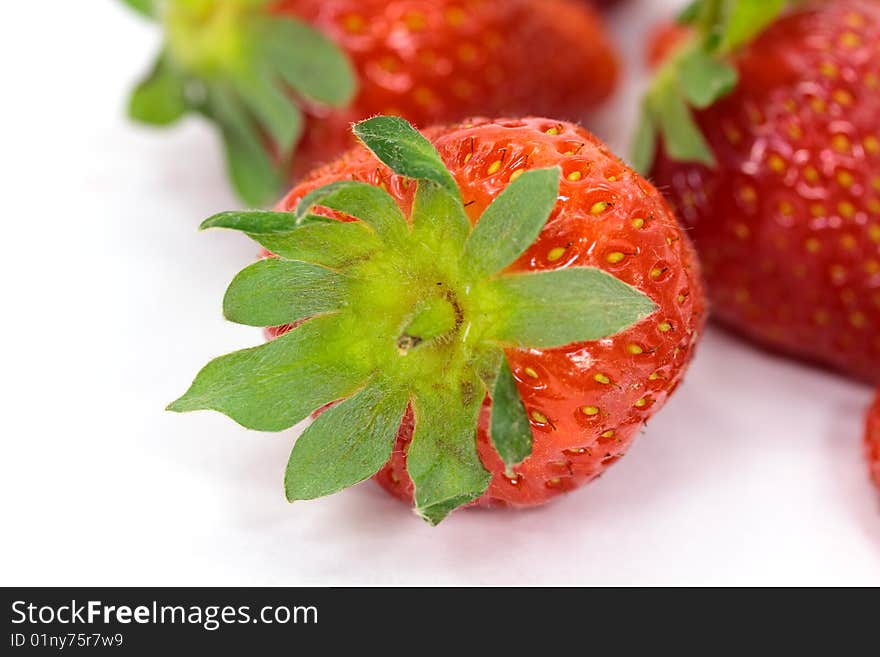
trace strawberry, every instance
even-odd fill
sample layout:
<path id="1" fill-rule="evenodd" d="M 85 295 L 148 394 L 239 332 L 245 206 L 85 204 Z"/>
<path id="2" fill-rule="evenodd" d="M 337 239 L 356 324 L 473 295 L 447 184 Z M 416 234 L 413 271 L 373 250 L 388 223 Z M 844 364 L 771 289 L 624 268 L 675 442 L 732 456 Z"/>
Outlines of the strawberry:
<path id="1" fill-rule="evenodd" d="M 880 390 L 868 414 L 866 436 L 866 453 L 870 468 L 872 478 L 877 485 L 880 486 Z"/>
<path id="2" fill-rule="evenodd" d="M 125 0 L 160 20 L 165 28 L 165 44 L 153 70 L 132 96 L 131 115 L 150 124 L 170 124 L 188 111 L 198 112 L 216 123 L 224 136 L 232 180 L 243 199 L 254 206 L 275 199 L 285 178 L 299 176 L 353 146 L 350 123 L 378 114 L 402 115 L 419 126 L 456 121 L 474 113 L 552 114 L 575 119 L 612 92 L 617 72 L 616 59 L 596 12 L 575 0 L 397 0 Z"/>
<path id="3" fill-rule="evenodd" d="M 741 0 L 726 14 L 717 0 L 699 0 L 685 17 L 695 30 L 695 38 L 677 52 L 661 70 L 649 95 L 636 149 L 637 168 L 650 171 L 656 184 L 666 192 L 699 251 L 717 316 L 724 324 L 770 348 L 823 364 L 862 379 L 880 382 L 880 138 L 876 117 L 880 109 L 880 4 L 867 0 L 794 3 Z M 662 147 L 655 159 L 653 149 L 659 131 Z"/>
<path id="4" fill-rule="evenodd" d="M 623 455 L 637 433 L 679 384 L 702 327 L 703 301 L 698 271 L 690 245 L 659 193 L 578 126 L 544 119 L 480 120 L 419 133 L 401 118 L 376 117 L 354 127 L 363 144 L 307 177 L 271 212 L 223 213 L 203 225 L 243 230 L 274 255 L 246 268 L 232 283 L 223 304 L 227 319 L 255 326 L 281 326 L 267 344 L 217 359 L 200 372 L 189 391 L 169 408 L 174 411 L 219 410 L 251 429 L 278 431 L 292 426 L 317 409 L 324 409 L 296 443 L 286 473 L 286 490 L 290 501 L 326 495 L 373 476 L 394 495 L 413 501 L 419 514 L 435 524 L 458 506 L 473 504 L 536 505 L 595 478 Z"/>

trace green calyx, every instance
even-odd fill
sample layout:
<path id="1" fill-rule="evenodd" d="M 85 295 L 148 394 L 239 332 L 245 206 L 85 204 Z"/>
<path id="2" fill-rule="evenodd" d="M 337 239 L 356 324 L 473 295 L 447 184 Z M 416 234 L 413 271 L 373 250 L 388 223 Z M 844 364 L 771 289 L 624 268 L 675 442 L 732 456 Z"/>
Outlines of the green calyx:
<path id="1" fill-rule="evenodd" d="M 694 34 L 660 69 L 644 99 L 631 155 L 634 168 L 647 176 L 655 159 L 658 138 L 662 138 L 668 156 L 674 160 L 697 162 L 712 167 L 717 163 L 712 151 L 694 118 L 693 110 L 705 109 L 734 90 L 738 83 L 738 74 L 730 59 L 732 54 L 758 36 L 764 29 L 778 18 L 789 5 L 796 4 L 799 0 L 695 0 L 679 15 L 679 23 L 693 28 Z"/>
<path id="2" fill-rule="evenodd" d="M 163 25 L 165 41 L 152 69 L 131 95 L 129 110 L 131 117 L 144 123 L 162 126 L 172 124 L 189 112 L 200 114 L 215 123 L 223 136 L 230 175 L 241 198 L 251 205 L 261 205 L 273 200 L 281 189 L 303 129 L 302 99 L 338 108 L 350 103 L 356 90 L 356 74 L 344 52 L 307 24 L 292 17 L 271 13 L 271 0 L 123 0 L 133 9 Z"/>
<path id="3" fill-rule="evenodd" d="M 486 395 L 492 398 L 491 438 L 509 471 L 532 453 L 532 431 L 505 349 L 551 348 L 609 337 L 651 314 L 657 307 L 647 296 L 597 268 L 579 267 L 547 272 L 513 273 L 506 271 L 538 237 L 558 201 L 560 168 L 530 170 L 508 185 L 471 228 L 459 188 L 432 145 L 404 120 L 381 116 L 355 125 L 354 132 L 379 160 L 417 185 L 411 215 L 405 218 L 396 201 L 379 187 L 353 181 L 336 182 L 307 195 L 293 212 L 229 212 L 208 219 L 202 226 L 240 230 L 277 255 L 249 266 L 231 283 L 223 303 L 227 319 L 261 327 L 302 322 L 297 328 L 266 344 L 221 357 L 207 364 L 184 395 L 168 407 L 175 412 L 216 409 L 248 428 L 265 431 L 286 430 L 329 403 L 339 402 L 319 416 L 295 443 L 284 482 L 290 502 L 330 494 L 373 476 L 389 458 L 406 408 L 411 406 L 416 424 L 407 459 L 407 470 L 414 483 L 416 511 L 432 525 L 485 492 L 491 479 L 477 455 L 476 434 L 479 412 Z M 317 209 L 339 211 L 353 220 L 337 221 L 315 214 Z"/>

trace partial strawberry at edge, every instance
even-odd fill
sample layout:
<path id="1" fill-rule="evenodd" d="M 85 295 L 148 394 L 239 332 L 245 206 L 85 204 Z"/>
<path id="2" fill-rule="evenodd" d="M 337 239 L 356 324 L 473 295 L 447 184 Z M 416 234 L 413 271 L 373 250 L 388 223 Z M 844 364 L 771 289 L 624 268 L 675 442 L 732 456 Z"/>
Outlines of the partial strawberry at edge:
<path id="1" fill-rule="evenodd" d="M 714 304 L 715 316 L 730 327 L 775 350 L 820 363 L 867 381 L 880 382 L 880 133 L 876 128 L 880 107 L 880 5 L 866 0 L 839 0 L 835 2 L 797 4 L 731 58 L 739 77 L 735 90 L 705 109 L 694 109 L 695 120 L 716 164 L 712 165 L 674 158 L 665 143 L 651 169 L 652 180 L 665 191 L 698 248 Z"/>
<path id="2" fill-rule="evenodd" d="M 538 239 L 511 269 L 523 271 L 546 270 L 595 265 L 647 293 L 661 308 L 657 314 L 622 333 L 602 341 L 549 350 L 508 351 L 508 357 L 529 415 L 534 439 L 534 453 L 509 477 L 488 436 L 489 400 L 485 402 L 479 425 L 478 448 L 484 466 L 494 474 L 489 490 L 478 502 L 482 505 L 534 506 L 596 478 L 623 455 L 648 418 L 660 408 L 678 384 L 690 359 L 703 322 L 704 307 L 698 269 L 688 240 L 656 191 L 609 152 L 595 137 L 575 125 L 543 119 L 497 120 L 477 119 L 463 125 L 425 130 L 461 188 L 471 221 L 475 221 L 502 189 L 523 170 L 560 165 L 564 174 L 559 197 L 566 199 L 552 216 Z M 412 204 L 412 187 L 377 164 L 366 150 L 360 147 L 307 177 L 276 208 L 291 211 L 309 191 L 337 180 L 355 179 L 388 189 L 406 213 Z M 406 454 L 412 434 L 412 414 L 408 413 L 390 461 L 375 477 L 390 493 L 410 502 L 413 488 L 406 470 Z"/>
<path id="3" fill-rule="evenodd" d="M 868 413 L 865 442 L 866 454 L 868 461 L 871 476 L 875 484 L 880 488 L 880 392 L 879 390 L 877 396 Z"/>

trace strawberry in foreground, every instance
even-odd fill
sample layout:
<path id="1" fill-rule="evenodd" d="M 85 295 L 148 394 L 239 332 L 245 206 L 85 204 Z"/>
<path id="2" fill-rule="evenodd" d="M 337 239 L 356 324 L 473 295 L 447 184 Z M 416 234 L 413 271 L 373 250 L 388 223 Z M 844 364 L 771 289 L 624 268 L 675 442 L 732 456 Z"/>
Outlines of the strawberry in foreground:
<path id="1" fill-rule="evenodd" d="M 683 17 L 695 32 L 694 39 L 670 58 L 649 93 L 635 155 L 638 169 L 650 171 L 654 181 L 669 197 L 696 244 L 713 299 L 715 316 L 731 327 L 771 348 L 833 367 L 861 379 L 880 382 L 880 132 L 876 118 L 880 112 L 880 3 L 866 0 L 799 2 L 740 0 L 726 14 L 720 1 L 700 0 Z"/>
<path id="2" fill-rule="evenodd" d="M 871 477 L 878 487 L 880 487 L 880 390 L 868 414 L 866 436 L 866 452 L 870 469 Z"/>
<path id="3" fill-rule="evenodd" d="M 703 300 L 692 248 L 659 194 L 580 127 L 544 119 L 481 121 L 427 131 L 430 142 L 401 118 L 377 117 L 354 126 L 362 145 L 309 177 L 272 212 L 224 212 L 203 225 L 244 231 L 274 255 L 247 267 L 231 284 L 224 302 L 225 317 L 239 323 L 267 327 L 282 325 L 268 344 L 216 359 L 201 372 L 188 392 L 170 406 L 171 411 L 219 410 L 250 429 L 284 431 L 330 403 L 296 442 L 285 475 L 289 501 L 326 496 L 375 475 L 390 492 L 414 501 L 417 512 L 434 525 L 456 508 L 478 500 L 482 504 L 536 505 L 594 478 L 621 456 L 639 430 L 679 383 L 701 329 Z"/>
<path id="4" fill-rule="evenodd" d="M 412 0 L 404 1 L 372 0 L 124 0 L 130 5 L 157 20 L 164 27 L 165 41 L 153 71 L 136 90 L 131 101 L 131 116 L 149 124 L 168 125 L 191 111 L 213 120 L 224 136 L 230 173 L 238 191 L 249 204 L 258 205 L 276 199 L 285 181 L 337 156 L 352 146 L 350 123 L 379 114 L 401 115 L 419 126 L 453 122 L 475 113 L 556 115 L 576 119 L 612 92 L 618 64 L 596 12 L 577 0 Z"/>

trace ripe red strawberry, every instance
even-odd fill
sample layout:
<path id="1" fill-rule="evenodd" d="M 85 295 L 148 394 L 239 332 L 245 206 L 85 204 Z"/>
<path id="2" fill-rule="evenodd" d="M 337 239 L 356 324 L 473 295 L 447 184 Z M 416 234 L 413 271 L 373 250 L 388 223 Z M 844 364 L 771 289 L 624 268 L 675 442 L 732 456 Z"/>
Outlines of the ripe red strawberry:
<path id="1" fill-rule="evenodd" d="M 830 366 L 862 379 L 880 382 L 880 132 L 877 125 L 880 101 L 880 4 L 866 0 L 842 0 L 820 3 L 795 3 L 779 16 L 780 3 L 745 0 L 736 4 L 744 14 L 710 30 L 717 36 L 707 37 L 698 17 L 694 18 L 699 34 L 691 46 L 679 52 L 661 71 L 647 101 L 648 128 L 643 125 L 637 158 L 643 171 L 652 162 L 653 125 L 662 135 L 663 148 L 650 169 L 656 185 L 665 190 L 698 248 L 718 319 L 768 347 Z M 697 13 L 718 7 L 717 1 L 701 0 Z"/>
<path id="2" fill-rule="evenodd" d="M 240 193 L 251 204 L 276 199 L 282 177 L 304 173 L 353 146 L 350 123 L 378 114 L 401 115 L 419 126 L 456 121 L 476 113 L 550 114 L 575 119 L 610 94 L 617 76 L 617 62 L 596 12 L 576 0 L 307 0 L 156 0 L 154 13 L 166 24 L 166 44 L 156 70 L 134 96 L 132 115 L 152 123 L 167 123 L 193 108 L 216 122 L 225 135 L 233 178 Z"/>
<path id="3" fill-rule="evenodd" d="M 379 457 L 340 484 L 326 469 L 336 467 L 343 447 L 323 445 L 320 456 L 312 453 L 305 433 L 294 448 L 288 472 L 288 497 L 298 499 L 334 491 L 373 475 L 394 495 L 414 500 L 420 513 L 435 523 L 453 508 L 469 503 L 535 505 L 593 479 L 623 455 L 631 441 L 677 386 L 690 359 L 702 325 L 703 299 L 697 267 L 689 244 L 659 194 L 581 127 L 545 119 L 473 120 L 463 125 L 426 130 L 427 142 L 400 120 L 381 116 L 355 127 L 365 144 L 309 176 L 271 213 L 226 213 L 206 224 L 243 229 L 280 258 L 266 258 L 241 274 L 228 292 L 225 307 L 228 318 L 253 325 L 285 324 L 265 346 L 211 363 L 172 410 L 218 409 L 251 428 L 284 430 L 320 406 L 349 395 L 357 386 L 322 393 L 322 377 L 356 368 L 353 378 L 388 377 L 403 391 Z M 318 351 L 320 367 L 298 363 L 280 391 L 259 388 L 275 375 L 262 365 L 280 358 L 277 353 L 316 323 L 331 334 L 338 323 L 341 333 Z M 328 284 L 310 270 L 299 273 L 311 279 L 296 285 L 275 272 L 258 283 L 252 270 L 316 257 L 335 267 L 349 265 L 344 283 Z M 384 248 L 352 217 L 359 214 L 387 232 L 388 215 L 411 216 L 412 230 L 392 237 Z M 328 310 L 319 300 L 337 295 L 334 307 L 349 308 L 358 321 L 301 318 Z M 300 238 L 299 252 L 292 247 L 297 230 L 317 230 L 314 225 L 341 236 Z M 297 393 L 308 397 L 293 414 L 277 417 Z M 334 198 L 332 190 L 353 185 L 363 197 Z M 294 221 L 310 212 L 344 222 L 314 218 L 301 229 Z M 319 414 L 313 428 L 323 423 L 346 402 Z M 346 426 L 361 416 L 346 410 Z M 315 466 L 307 477 L 300 472 L 304 463 Z M 309 309 L 293 313 L 297 298 Z"/>
<path id="4" fill-rule="evenodd" d="M 880 391 L 878 391 L 878 395 L 868 413 L 866 436 L 866 452 L 873 481 L 880 487 Z"/>

